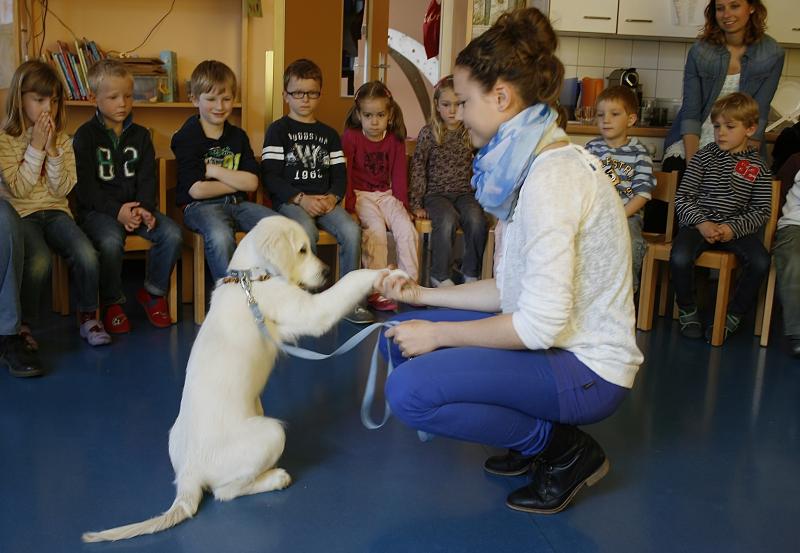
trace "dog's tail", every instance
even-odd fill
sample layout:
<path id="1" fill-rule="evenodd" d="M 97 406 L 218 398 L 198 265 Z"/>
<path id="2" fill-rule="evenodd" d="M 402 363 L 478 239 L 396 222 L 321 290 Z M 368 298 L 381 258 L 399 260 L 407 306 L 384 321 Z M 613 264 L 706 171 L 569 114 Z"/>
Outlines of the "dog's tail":
<path id="1" fill-rule="evenodd" d="M 199 481 L 191 484 L 185 483 L 183 477 L 178 484 L 177 495 L 171 507 L 161 515 L 144 521 L 97 532 L 87 532 L 82 535 L 82 541 L 87 542 L 115 541 L 158 532 L 168 529 L 192 517 L 196 513 L 203 494 L 203 489 Z"/>

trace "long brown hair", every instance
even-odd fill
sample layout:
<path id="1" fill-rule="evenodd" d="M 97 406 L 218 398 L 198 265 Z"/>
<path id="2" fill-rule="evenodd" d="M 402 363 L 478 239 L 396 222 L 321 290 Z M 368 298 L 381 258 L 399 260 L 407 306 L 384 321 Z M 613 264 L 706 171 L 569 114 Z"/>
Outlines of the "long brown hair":
<path id="1" fill-rule="evenodd" d="M 435 85 L 432 103 L 432 111 L 429 123 L 435 140 L 439 146 L 443 143 L 444 136 L 446 129 L 446 125 L 439 112 L 438 103 L 443 91 L 448 90 L 454 91 L 453 75 L 448 75 L 443 78 Z M 459 121 L 459 126 L 457 130 L 459 136 L 467 147 L 472 149 L 472 146 L 469 134 L 465 127 Z"/>
<path id="2" fill-rule="evenodd" d="M 504 13 L 488 30 L 471 41 L 457 56 L 456 65 L 469 69 L 473 79 L 482 85 L 487 93 L 500 78 L 513 85 L 517 90 L 526 106 L 544 102 L 556 109 L 564 76 L 564 66 L 555 54 L 558 40 L 548 18 L 535 8 L 527 8 Z"/>
<path id="3" fill-rule="evenodd" d="M 5 109 L 5 120 L 2 128 L 7 134 L 17 137 L 27 130 L 27 125 L 22 98 L 25 93 L 32 92 L 44 97 L 56 97 L 58 108 L 53 116 L 56 127 L 56 132 L 62 132 L 66 124 L 65 98 L 63 84 L 52 67 L 47 63 L 37 60 L 30 60 L 21 64 L 14 73 L 8 92 Z"/>
<path id="4" fill-rule="evenodd" d="M 362 127 L 359 115 L 361 107 L 361 102 L 366 99 L 386 99 L 389 113 L 387 126 L 387 130 L 395 135 L 399 140 L 404 141 L 407 135 L 403 117 L 402 111 L 389 90 L 381 81 L 371 81 L 364 84 L 356 91 L 353 105 L 348 112 L 345 123 L 346 128 L 355 129 L 361 129 Z"/>
<path id="5" fill-rule="evenodd" d="M 767 14 L 766 6 L 759 0 L 741 0 L 754 10 L 750 15 L 744 38 L 744 44 L 749 45 L 754 43 L 761 39 L 765 34 Z M 716 19 L 716 0 L 710 0 L 705 9 L 705 26 L 697 38 L 711 43 L 723 46 L 726 45 L 725 36 Z"/>

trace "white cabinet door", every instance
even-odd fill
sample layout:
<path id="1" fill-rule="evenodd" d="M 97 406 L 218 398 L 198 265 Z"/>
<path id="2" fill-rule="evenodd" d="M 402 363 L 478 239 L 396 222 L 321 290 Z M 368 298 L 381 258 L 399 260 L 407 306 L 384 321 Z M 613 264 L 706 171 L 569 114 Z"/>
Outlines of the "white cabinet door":
<path id="1" fill-rule="evenodd" d="M 552 25 L 556 31 L 580 32 L 615 33 L 617 25 L 617 18 L 618 0 L 551 0 L 549 15 Z"/>
<path id="2" fill-rule="evenodd" d="M 800 6 L 793 0 L 766 0 L 765 5 L 768 12 L 766 32 L 778 42 L 790 44 L 800 44 Z"/>
<path id="3" fill-rule="evenodd" d="M 703 9 L 707 2 L 698 0 L 619 0 L 619 9 L 617 34 L 656 37 L 668 37 L 695 38 L 702 28 L 703 16 Z M 694 8 L 694 13 L 689 12 L 690 8 Z"/>

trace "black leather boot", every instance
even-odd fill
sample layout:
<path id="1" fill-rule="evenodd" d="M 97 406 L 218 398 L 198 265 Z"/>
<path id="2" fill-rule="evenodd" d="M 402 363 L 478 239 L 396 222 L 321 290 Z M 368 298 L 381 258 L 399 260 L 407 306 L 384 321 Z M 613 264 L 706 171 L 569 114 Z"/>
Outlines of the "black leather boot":
<path id="1" fill-rule="evenodd" d="M 25 341 L 20 335 L 13 335 L 9 336 L 0 336 L 0 363 L 5 364 L 11 375 L 17 377 L 30 377 L 41 376 L 43 373 L 40 367 L 37 355 L 26 347 Z"/>
<path id="2" fill-rule="evenodd" d="M 519 451 L 509 448 L 507 454 L 489 457 L 484 464 L 484 470 L 489 473 L 502 476 L 514 476 L 521 475 L 527 472 L 537 456 L 523 456 Z"/>
<path id="3" fill-rule="evenodd" d="M 529 512 L 545 514 L 552 514 L 563 510 L 584 485 L 592 486 L 608 473 L 609 463 L 602 449 L 594 439 L 574 426 L 555 424 L 548 446 L 537 457 L 531 481 L 528 485 L 513 492 L 507 497 L 507 505 L 512 509 Z"/>

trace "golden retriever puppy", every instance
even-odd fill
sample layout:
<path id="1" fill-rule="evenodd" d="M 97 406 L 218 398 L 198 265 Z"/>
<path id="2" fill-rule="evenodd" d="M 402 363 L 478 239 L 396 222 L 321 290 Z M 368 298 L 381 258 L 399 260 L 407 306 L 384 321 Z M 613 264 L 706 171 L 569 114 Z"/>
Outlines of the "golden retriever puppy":
<path id="1" fill-rule="evenodd" d="M 350 272 L 325 292 L 312 294 L 305 290 L 321 287 L 328 269 L 312 252 L 307 235 L 299 224 L 280 215 L 262 219 L 239 244 L 229 266 L 229 270 L 265 269 L 272 277 L 252 283 L 252 293 L 264 317 L 271 339 L 263 336 L 248 305 L 246 294 L 238 282 L 219 281 L 213 293 L 210 309 L 190 353 L 179 414 L 169 434 L 169 454 L 175 473 L 176 497 L 171 507 L 163 514 L 145 521 L 99 532 L 84 533 L 83 540 L 89 542 L 124 539 L 167 529 L 193 516 L 206 489 L 220 500 L 286 488 L 292 482 L 289 473 L 275 466 L 284 449 L 285 437 L 283 426 L 279 421 L 264 416 L 260 398 L 278 353 L 276 343 L 295 340 L 304 335 L 318 336 L 326 332 L 370 292 L 381 271 L 359 270 Z"/>

